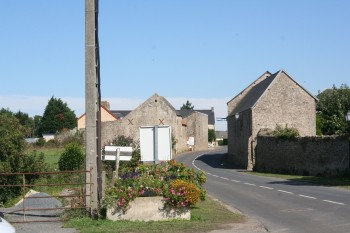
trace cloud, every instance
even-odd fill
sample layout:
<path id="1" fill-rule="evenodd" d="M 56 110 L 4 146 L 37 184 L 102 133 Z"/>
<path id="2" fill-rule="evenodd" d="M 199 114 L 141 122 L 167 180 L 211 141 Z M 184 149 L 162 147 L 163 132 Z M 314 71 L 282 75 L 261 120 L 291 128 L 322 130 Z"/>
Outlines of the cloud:
<path id="1" fill-rule="evenodd" d="M 13 95 L 0 95 L 0 108 L 7 108 L 13 112 L 21 111 L 27 113 L 31 116 L 38 115 L 43 115 L 46 106 L 51 96 L 35 96 Z M 231 98 L 199 98 L 177 97 L 164 97 L 173 105 L 175 109 L 180 109 L 183 104 L 188 100 L 197 109 L 210 109 L 214 106 L 215 116 L 217 118 L 222 118 L 227 116 L 227 108 L 226 103 Z M 107 97 L 102 99 L 109 101 L 112 110 L 133 110 L 147 99 L 148 97 L 144 99 L 140 98 L 129 98 Z M 81 116 L 85 111 L 85 98 L 65 97 L 61 97 L 62 101 L 67 103 L 68 107 L 74 111 L 77 117 Z M 216 121 L 216 130 L 226 130 L 227 126 L 225 121 Z"/>

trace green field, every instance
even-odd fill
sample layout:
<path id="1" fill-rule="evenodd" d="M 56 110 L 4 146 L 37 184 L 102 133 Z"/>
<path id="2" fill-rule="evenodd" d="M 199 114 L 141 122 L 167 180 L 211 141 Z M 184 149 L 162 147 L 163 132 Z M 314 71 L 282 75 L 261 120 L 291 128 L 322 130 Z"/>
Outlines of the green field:
<path id="1" fill-rule="evenodd" d="M 28 149 L 27 148 L 26 153 L 30 153 L 36 150 L 37 154 L 43 153 L 45 156 L 45 161 L 49 164 L 52 169 L 58 169 L 58 162 L 61 154 L 64 150 L 64 148 L 37 148 L 33 149 Z"/>

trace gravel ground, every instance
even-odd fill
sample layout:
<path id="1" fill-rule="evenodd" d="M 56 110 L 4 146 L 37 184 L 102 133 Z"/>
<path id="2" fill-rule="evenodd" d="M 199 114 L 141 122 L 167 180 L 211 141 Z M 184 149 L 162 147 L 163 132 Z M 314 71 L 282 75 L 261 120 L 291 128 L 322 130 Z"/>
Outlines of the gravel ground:
<path id="1" fill-rule="evenodd" d="M 11 224 L 15 227 L 17 233 L 74 233 L 79 232 L 73 229 L 62 228 L 63 224 L 60 220 L 60 216 L 63 211 L 61 210 L 50 210 L 28 211 L 26 212 L 26 216 L 24 216 L 22 211 L 14 212 L 14 211 L 23 209 L 23 202 L 18 202 L 15 207 L 9 208 L 0 208 L 0 211 L 4 213 L 6 219 L 11 222 L 36 221 L 43 221 L 41 222 L 19 223 L 15 223 Z M 26 199 L 25 204 L 25 208 L 53 208 L 62 206 L 61 202 L 55 198 L 49 197 L 49 195 L 45 193 L 34 193 L 29 195 L 29 197 L 48 197 L 50 198 L 32 198 Z M 52 222 L 44 222 L 46 221 L 54 221 Z"/>

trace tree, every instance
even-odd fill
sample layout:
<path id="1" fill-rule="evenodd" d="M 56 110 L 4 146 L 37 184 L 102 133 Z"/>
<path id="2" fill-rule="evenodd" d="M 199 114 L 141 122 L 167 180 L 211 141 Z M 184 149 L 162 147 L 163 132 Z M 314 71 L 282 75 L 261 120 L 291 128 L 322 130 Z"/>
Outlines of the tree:
<path id="1" fill-rule="evenodd" d="M 212 142 L 216 140 L 216 134 L 214 129 L 208 129 L 208 142 Z"/>
<path id="2" fill-rule="evenodd" d="M 317 122 L 316 120 L 317 128 L 317 133 L 325 135 L 339 134 L 337 135 L 343 134 L 347 132 L 347 123 L 345 119 L 345 115 L 350 109 L 350 89 L 346 84 L 342 84 L 338 89 L 334 84 L 332 89 L 327 89 L 317 95 L 319 101 L 317 105 Z"/>
<path id="3" fill-rule="evenodd" d="M 13 115 L 18 119 L 20 124 L 25 127 L 25 136 L 28 137 L 32 136 L 32 135 L 34 128 L 34 119 L 30 117 L 29 116 L 28 114 L 20 111 L 19 111 Z"/>
<path id="4" fill-rule="evenodd" d="M 182 105 L 181 110 L 193 110 L 194 108 L 195 107 L 191 104 L 193 103 L 188 102 L 190 101 L 188 99 L 185 104 Z"/>
<path id="5" fill-rule="evenodd" d="M 37 156 L 35 153 L 27 155 L 24 152 L 25 146 L 25 142 L 24 138 L 26 130 L 24 126 L 22 126 L 17 118 L 13 114 L 8 111 L 1 111 L 0 112 L 0 172 L 8 173 L 25 172 L 30 172 L 34 171 L 39 172 L 47 170 L 48 166 L 43 155 Z M 0 187 L 0 203 L 6 203 L 10 199 L 17 196 L 21 193 L 21 187 Z M 23 182 L 21 176 L 5 176 L 1 175 L 0 180 L 1 184 L 17 185 Z M 39 177 L 35 175 L 26 175 L 26 183 L 31 183 Z"/>
<path id="6" fill-rule="evenodd" d="M 61 99 L 57 99 L 53 97 L 52 96 L 46 107 L 42 118 L 39 127 L 39 134 L 41 135 L 45 133 L 53 134 L 62 131 L 62 129 L 72 129 L 76 127 L 77 126 L 77 122 L 75 113 L 67 106 L 67 103 L 64 103 Z"/>

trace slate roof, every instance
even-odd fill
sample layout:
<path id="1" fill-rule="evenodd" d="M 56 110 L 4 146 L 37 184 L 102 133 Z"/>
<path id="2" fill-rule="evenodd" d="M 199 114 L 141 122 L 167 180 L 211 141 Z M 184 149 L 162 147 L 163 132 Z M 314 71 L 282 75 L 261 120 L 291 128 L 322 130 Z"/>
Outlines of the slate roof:
<path id="1" fill-rule="evenodd" d="M 304 88 L 289 75 L 283 70 L 282 69 L 277 72 L 273 74 L 268 76 L 263 80 L 259 83 L 254 86 L 255 82 L 248 86 L 245 90 L 249 87 L 253 85 L 252 89 L 248 91 L 230 114 L 230 116 L 231 116 L 249 109 L 253 108 L 257 103 L 262 96 L 269 88 L 273 82 L 282 72 L 284 73 L 294 82 L 312 97 L 317 101 L 317 98 L 309 92 Z M 269 74 L 268 70 L 264 75 Z M 237 97 L 240 95 L 235 96 L 231 101 Z M 256 80 L 256 81 L 260 79 L 262 76 L 260 78 Z"/>
<path id="2" fill-rule="evenodd" d="M 211 125 L 215 125 L 215 115 L 213 111 L 211 110 L 176 110 L 176 112 L 178 116 L 182 116 L 184 118 L 196 111 L 208 115 L 208 124 Z M 113 110 L 111 111 L 113 115 L 121 119 L 131 112 L 131 110 Z"/>
<path id="3" fill-rule="evenodd" d="M 257 84 L 247 93 L 245 95 L 235 108 L 234 111 L 233 115 L 240 112 L 244 111 L 253 107 L 268 88 L 277 75 L 279 73 L 274 73 L 276 74 L 271 75 L 259 83 Z"/>
<path id="4" fill-rule="evenodd" d="M 196 109 L 192 110 L 177 110 L 177 114 L 182 117 L 185 118 L 191 114 L 196 111 L 208 115 L 208 124 L 211 125 L 215 125 L 215 115 L 214 110 L 213 112 L 210 108 L 210 110 L 199 110 Z"/>
<path id="5" fill-rule="evenodd" d="M 121 119 L 125 117 L 125 116 L 131 112 L 130 110 L 113 110 L 111 111 L 113 115 Z"/>

